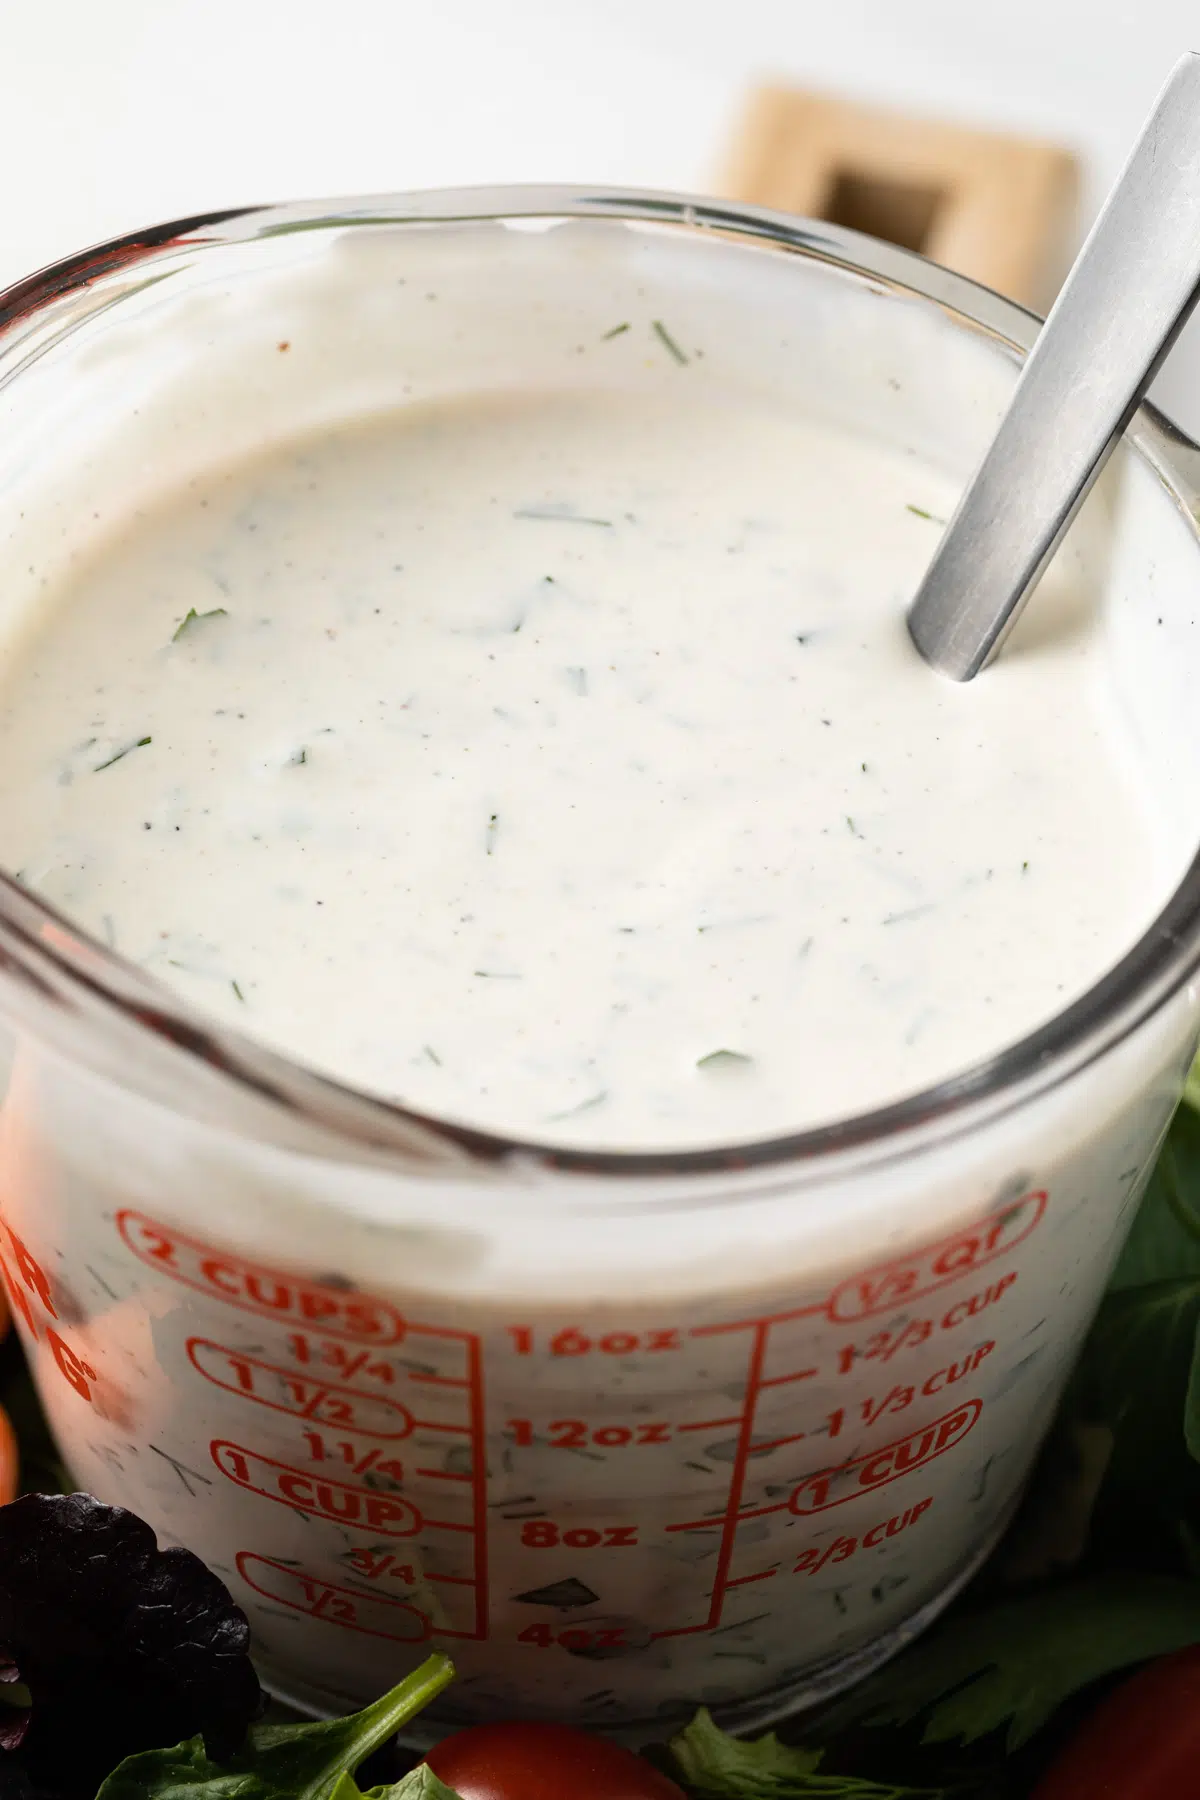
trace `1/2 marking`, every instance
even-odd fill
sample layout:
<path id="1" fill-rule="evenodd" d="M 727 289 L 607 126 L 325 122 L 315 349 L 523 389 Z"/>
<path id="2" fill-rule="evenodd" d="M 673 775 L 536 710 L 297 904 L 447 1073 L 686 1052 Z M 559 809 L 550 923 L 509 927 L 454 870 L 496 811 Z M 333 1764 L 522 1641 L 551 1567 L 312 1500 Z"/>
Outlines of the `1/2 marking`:
<path id="1" fill-rule="evenodd" d="M 371 1636 L 411 1644 L 424 1642 L 430 1636 L 430 1620 L 406 1602 L 384 1595 L 366 1595 L 310 1575 L 256 1553 L 242 1551 L 235 1557 L 238 1571 L 249 1587 L 261 1596 L 309 1616 Z"/>

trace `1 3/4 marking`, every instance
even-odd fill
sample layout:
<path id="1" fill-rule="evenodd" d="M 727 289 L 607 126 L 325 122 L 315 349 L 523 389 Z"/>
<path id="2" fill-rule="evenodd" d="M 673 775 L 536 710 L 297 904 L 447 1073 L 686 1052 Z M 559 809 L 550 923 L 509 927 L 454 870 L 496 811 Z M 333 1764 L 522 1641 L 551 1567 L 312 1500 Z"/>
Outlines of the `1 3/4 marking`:
<path id="1" fill-rule="evenodd" d="M 505 1422 L 516 1447 L 529 1448 L 541 1443 L 550 1448 L 579 1449 L 590 1445 L 603 1448 L 670 1444 L 672 1427 L 668 1422 L 639 1422 L 634 1425 L 609 1425 L 593 1427 L 581 1420 L 567 1419 L 552 1421 L 544 1428 L 544 1436 L 539 1438 L 532 1420 L 517 1418 Z"/>

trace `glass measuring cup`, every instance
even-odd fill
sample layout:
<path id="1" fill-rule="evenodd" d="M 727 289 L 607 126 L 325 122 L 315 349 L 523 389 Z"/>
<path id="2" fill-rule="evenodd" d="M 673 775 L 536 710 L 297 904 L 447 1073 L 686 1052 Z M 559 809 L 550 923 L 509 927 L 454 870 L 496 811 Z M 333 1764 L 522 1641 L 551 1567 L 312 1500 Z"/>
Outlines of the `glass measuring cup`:
<path id="1" fill-rule="evenodd" d="M 1197 453 L 1147 411 L 1076 545 L 1100 592 L 1120 695 L 1176 819 L 1182 879 L 1152 928 L 1109 977 L 1026 1042 L 928 1095 L 789 1139 L 701 1152 L 622 1155 L 548 1149 L 413 1115 L 337 1086 L 200 1017 L 7 880 L 0 884 L 2 1273 L 56 1433 L 81 1485 L 136 1510 L 219 1569 L 252 1619 L 265 1678 L 300 1703 L 341 1709 L 368 1698 L 438 1644 L 462 1671 L 435 1723 L 520 1712 L 661 1732 L 702 1702 L 744 1725 L 842 1685 L 905 1642 L 977 1566 L 1008 1518 L 1152 1161 L 1197 1036 L 1200 886 L 1186 801 L 1200 771 L 1185 675 L 1197 659 L 1189 591 L 1200 570 L 1189 507 Z M 91 253 L 0 297 L 0 481 L 6 630 L 109 519 L 227 455 L 376 406 L 519 379 L 586 385 L 596 377 L 582 352 L 636 304 L 704 344 L 720 379 L 771 387 L 965 475 L 1002 407 L 1034 323 L 1018 309 L 901 251 L 769 214 L 658 196 L 540 190 L 279 208 L 186 222 Z M 344 296 L 335 346 L 314 325 L 333 280 Z M 249 383 L 256 403 L 231 417 L 219 397 Z"/>

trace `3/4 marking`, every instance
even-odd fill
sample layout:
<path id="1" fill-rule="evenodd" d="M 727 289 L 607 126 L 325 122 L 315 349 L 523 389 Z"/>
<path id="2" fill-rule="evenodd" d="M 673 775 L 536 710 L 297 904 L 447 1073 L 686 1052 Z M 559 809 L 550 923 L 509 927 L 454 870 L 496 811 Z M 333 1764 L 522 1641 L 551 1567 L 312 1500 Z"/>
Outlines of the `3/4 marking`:
<path id="1" fill-rule="evenodd" d="M 127 1248 L 143 1263 L 179 1283 L 225 1304 L 285 1323 L 316 1324 L 324 1334 L 375 1344 L 398 1344 L 405 1338 L 406 1322 L 390 1303 L 361 1294 L 322 1287 L 284 1273 L 261 1267 L 163 1226 L 136 1211 L 122 1210 L 116 1216 L 118 1231 Z"/>
<path id="2" fill-rule="evenodd" d="M 236 1556 L 236 1566 L 243 1579 L 258 1595 L 310 1616 L 368 1635 L 405 1643 L 426 1642 L 431 1632 L 430 1620 L 407 1602 L 384 1595 L 366 1595 L 317 1578 L 256 1553 L 242 1551 Z"/>
<path id="3" fill-rule="evenodd" d="M 956 1446 L 974 1426 L 982 1410 L 982 1403 L 974 1398 L 926 1426 L 882 1448 L 838 1466 L 809 1476 L 795 1488 L 786 1503 L 787 1510 L 799 1516 L 825 1511 L 908 1474 Z"/>
<path id="4" fill-rule="evenodd" d="M 214 1440 L 209 1449 L 213 1461 L 222 1473 L 238 1486 L 276 1502 L 345 1526 L 356 1526 L 390 1537 L 404 1538 L 414 1536 L 426 1524 L 434 1528 L 434 1521 L 426 1521 L 412 1504 L 398 1496 L 381 1494 L 328 1478 L 312 1475 L 227 1441 Z"/>
<path id="5" fill-rule="evenodd" d="M 186 1351 L 192 1366 L 210 1383 L 262 1406 L 308 1420 L 358 1431 L 382 1439 L 399 1441 L 412 1433 L 416 1420 L 402 1404 L 380 1394 L 364 1393 L 349 1387 L 304 1376 L 200 1337 L 187 1340 Z"/>

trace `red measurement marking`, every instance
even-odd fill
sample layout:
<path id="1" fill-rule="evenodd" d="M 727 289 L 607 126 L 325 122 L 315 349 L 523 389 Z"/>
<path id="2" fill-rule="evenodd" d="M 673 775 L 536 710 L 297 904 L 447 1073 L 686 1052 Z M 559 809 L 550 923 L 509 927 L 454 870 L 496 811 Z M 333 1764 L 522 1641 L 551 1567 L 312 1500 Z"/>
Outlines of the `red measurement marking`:
<path id="1" fill-rule="evenodd" d="M 249 1587 L 261 1596 L 309 1616 L 371 1636 L 406 1643 L 426 1642 L 432 1630 L 429 1619 L 406 1601 L 383 1595 L 366 1595 L 313 1576 L 257 1553 L 241 1551 L 236 1557 L 237 1569 Z"/>
<path id="2" fill-rule="evenodd" d="M 481 1344 L 476 1335 L 466 1338 L 472 1456 L 473 1577 L 476 1601 L 474 1635 L 478 1639 L 487 1639 L 489 1629 L 487 1483 L 486 1425 Z"/>
<path id="3" fill-rule="evenodd" d="M 332 1336 L 379 1344 L 399 1344 L 406 1336 L 406 1322 L 391 1304 L 365 1295 L 320 1287 L 288 1274 L 247 1263 L 237 1257 L 162 1226 L 135 1211 L 119 1211 L 116 1225 L 126 1246 L 144 1264 L 186 1286 L 239 1309 L 284 1322 L 314 1325 Z"/>
<path id="4" fill-rule="evenodd" d="M 911 1507 L 875 1525 L 859 1536 L 850 1534 L 837 1537 L 825 1546 L 813 1546 L 803 1551 L 793 1567 L 792 1573 L 815 1575 L 828 1564 L 837 1564 L 847 1560 L 861 1549 L 875 1548 L 886 1539 L 896 1536 L 917 1522 L 932 1506 L 934 1497 L 928 1496 Z"/>
<path id="5" fill-rule="evenodd" d="M 729 1570 L 734 1551 L 749 1455 L 752 1447 L 755 1410 L 760 1389 L 769 1328 L 765 1322 L 760 1322 L 755 1328 L 746 1382 L 744 1409 L 741 1419 L 725 1514 L 721 1522 L 721 1531 L 708 1616 L 702 1624 L 659 1632 L 656 1637 L 683 1635 L 713 1629 L 720 1621 L 725 1590 L 729 1584 Z M 716 1521 L 704 1521 L 710 1530 Z M 666 1530 L 677 1530 L 679 1526 L 668 1526 Z"/>
<path id="6" fill-rule="evenodd" d="M 359 1574 L 369 1581 L 380 1580 L 386 1576 L 412 1586 L 417 1582 L 413 1564 L 401 1564 L 394 1553 L 365 1548 L 357 1548 L 345 1554 L 343 1560 Z"/>
<path id="7" fill-rule="evenodd" d="M 436 1528 L 434 1521 L 426 1521 L 413 1505 L 400 1497 L 381 1494 L 299 1470 L 232 1443 L 216 1440 L 210 1446 L 210 1454 L 218 1469 L 235 1484 L 268 1499 L 345 1526 L 358 1526 L 386 1536 L 404 1538 L 412 1536 L 426 1526 Z"/>
<path id="8" fill-rule="evenodd" d="M 787 1511 L 803 1516 L 825 1511 L 904 1476 L 957 1446 L 973 1427 L 982 1411 L 982 1403 L 974 1398 L 926 1426 L 889 1445 L 831 1469 L 813 1474 L 798 1485 L 785 1503 Z M 761 1513 L 783 1509 L 774 1507 L 761 1509 Z"/>
<path id="9" fill-rule="evenodd" d="M 1042 1217 L 1047 1203 L 1047 1192 L 1041 1190 L 1025 1194 L 1006 1208 L 900 1260 L 878 1266 L 853 1277 L 836 1287 L 827 1304 L 828 1316 L 835 1322 L 849 1322 L 896 1308 L 960 1278 L 997 1257 L 1007 1255 L 1034 1230 Z"/>
<path id="10" fill-rule="evenodd" d="M 1036 1228 L 1044 1213 L 1048 1198 L 1046 1190 L 1036 1190 L 947 1237 L 913 1251 L 908 1257 L 872 1268 L 843 1282 L 823 1301 L 778 1313 L 692 1328 L 689 1335 L 698 1337 L 750 1330 L 807 1317 L 827 1316 L 834 1323 L 850 1322 L 893 1309 L 959 1279 L 992 1260 L 1008 1254 Z M 759 1388 L 817 1373 L 814 1369 L 760 1382 Z M 948 1327 L 950 1312 L 942 1324 Z"/>
<path id="11" fill-rule="evenodd" d="M 264 1407 L 315 1422 L 343 1427 L 386 1440 L 405 1439 L 419 1423 L 403 1405 L 386 1397 L 307 1377 L 203 1338 L 188 1339 L 185 1350 L 193 1367 L 210 1383 Z"/>

